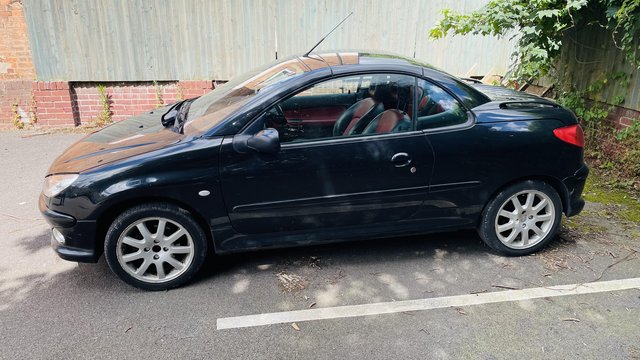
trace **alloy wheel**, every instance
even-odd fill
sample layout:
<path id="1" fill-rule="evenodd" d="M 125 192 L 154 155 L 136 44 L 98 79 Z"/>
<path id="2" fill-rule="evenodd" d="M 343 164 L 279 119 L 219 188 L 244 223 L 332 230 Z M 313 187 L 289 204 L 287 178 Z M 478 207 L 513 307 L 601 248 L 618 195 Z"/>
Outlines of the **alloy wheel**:
<path id="1" fill-rule="evenodd" d="M 152 217 L 135 221 L 124 230 L 118 239 L 116 247 L 117 260 L 122 268 L 135 279 L 149 283 L 161 283 L 169 281 L 179 276 L 186 271 L 193 260 L 194 254 L 194 244 L 191 235 L 182 225 L 169 219 L 161 217 Z"/>
<path id="2" fill-rule="evenodd" d="M 506 246 L 513 249 L 525 249 L 530 248 L 541 242 L 552 230 L 555 220 L 555 208 L 553 202 L 549 196 L 542 192 L 534 190 L 520 191 L 508 199 L 501 206 L 495 220 L 495 229 L 498 239 Z"/>

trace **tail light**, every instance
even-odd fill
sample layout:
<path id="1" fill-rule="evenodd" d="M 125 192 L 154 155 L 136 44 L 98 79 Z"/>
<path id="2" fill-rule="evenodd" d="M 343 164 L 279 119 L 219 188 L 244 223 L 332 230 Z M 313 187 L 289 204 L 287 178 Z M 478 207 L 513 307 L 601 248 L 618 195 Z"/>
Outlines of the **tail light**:
<path id="1" fill-rule="evenodd" d="M 559 139 L 567 143 L 580 147 L 584 147 L 584 134 L 582 128 L 577 124 L 573 125 L 557 128 L 553 131 L 554 135 Z"/>

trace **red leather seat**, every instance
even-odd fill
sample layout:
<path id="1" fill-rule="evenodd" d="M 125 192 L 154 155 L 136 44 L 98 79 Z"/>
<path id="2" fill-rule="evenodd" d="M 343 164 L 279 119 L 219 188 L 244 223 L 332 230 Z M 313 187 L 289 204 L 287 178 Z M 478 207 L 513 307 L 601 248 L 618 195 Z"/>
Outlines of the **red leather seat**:
<path id="1" fill-rule="evenodd" d="M 391 109 L 385 111 L 372 120 L 367 126 L 362 133 L 365 134 L 370 134 L 377 133 L 379 134 L 397 132 L 409 130 L 411 126 L 411 121 L 409 116 L 405 113 L 396 109 Z"/>
<path id="2" fill-rule="evenodd" d="M 344 136 L 356 133 L 360 133 L 365 125 L 376 116 L 383 111 L 382 106 L 372 98 L 366 98 L 357 102 L 346 110 L 336 121 L 334 125 L 333 134 L 335 136 Z"/>

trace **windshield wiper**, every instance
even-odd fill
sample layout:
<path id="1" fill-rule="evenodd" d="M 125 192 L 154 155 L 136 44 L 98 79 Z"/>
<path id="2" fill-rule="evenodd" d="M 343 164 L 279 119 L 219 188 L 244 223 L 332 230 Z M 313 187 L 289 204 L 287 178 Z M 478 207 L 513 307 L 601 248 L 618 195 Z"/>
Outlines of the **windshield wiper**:
<path id="1" fill-rule="evenodd" d="M 161 120 L 162 125 L 166 127 L 173 126 L 175 122 L 177 114 L 178 114 L 178 110 L 186 100 L 181 101 L 177 102 L 171 106 L 167 112 L 162 115 Z"/>
<path id="2" fill-rule="evenodd" d="M 192 103 L 195 99 L 194 97 L 194 99 L 190 99 L 183 102 L 183 103 L 178 110 L 178 111 L 175 118 L 174 130 L 179 133 L 183 133 L 184 127 L 184 125 L 187 119 L 189 110 Z"/>
<path id="3" fill-rule="evenodd" d="M 192 102 L 198 98 L 193 98 L 178 102 L 171 107 L 166 113 L 162 115 L 161 120 L 163 126 L 167 127 L 171 126 L 173 130 L 179 133 L 183 133 L 184 123 L 186 122 L 189 110 Z"/>

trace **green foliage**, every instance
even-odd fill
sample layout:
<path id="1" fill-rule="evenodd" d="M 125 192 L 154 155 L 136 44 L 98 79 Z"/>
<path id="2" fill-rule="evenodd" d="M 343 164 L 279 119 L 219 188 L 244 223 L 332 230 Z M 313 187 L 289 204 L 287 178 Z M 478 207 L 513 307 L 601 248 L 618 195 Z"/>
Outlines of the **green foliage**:
<path id="1" fill-rule="evenodd" d="M 622 105 L 625 101 L 625 97 L 621 95 L 617 95 L 613 97 L 613 104 L 616 105 Z"/>
<path id="2" fill-rule="evenodd" d="M 176 84 L 176 100 L 179 101 L 184 99 L 184 91 L 180 83 L 178 81 Z"/>
<path id="3" fill-rule="evenodd" d="M 472 34 L 490 35 L 502 37 L 511 34 L 517 39 L 517 50 L 514 54 L 515 62 L 514 77 L 527 80 L 548 74 L 561 51 L 564 32 L 579 25 L 598 23 L 614 32 L 613 40 L 624 52 L 631 63 L 640 68 L 640 60 L 637 55 L 638 46 L 634 41 L 640 34 L 640 0 L 571 0 L 567 1 L 553 0 L 492 0 L 480 9 L 467 14 L 444 9 L 442 18 L 430 32 L 430 37 L 434 39 L 442 38 L 450 33 L 459 35 Z"/>
<path id="4" fill-rule="evenodd" d="M 29 111 L 29 115 L 31 123 L 31 124 L 36 125 L 38 122 L 37 103 L 36 98 L 34 93 L 32 91 L 31 96 L 31 101 Z"/>
<path id="5" fill-rule="evenodd" d="M 629 221 L 640 222 L 640 200 L 637 192 L 621 190 L 619 184 L 613 183 L 602 173 L 596 170 L 589 175 L 583 194 L 587 201 L 595 202 L 605 204 L 617 204 L 616 211 L 619 216 Z"/>
<path id="6" fill-rule="evenodd" d="M 624 50 L 628 61 L 635 64 L 640 68 L 640 61 L 638 55 L 640 48 L 640 43 L 636 41 L 638 36 L 640 25 L 640 0 L 602 0 L 607 7 L 606 14 L 609 24 L 609 28 L 612 28 L 614 32 L 614 40 L 619 48 Z"/>
<path id="7" fill-rule="evenodd" d="M 621 162 L 624 166 L 625 170 L 629 177 L 630 181 L 632 181 L 632 186 L 640 188 L 640 136 L 638 136 L 638 130 L 639 126 L 635 130 L 635 136 L 630 136 L 622 140 L 624 147 L 623 153 L 621 157 Z M 637 120 L 634 124 L 640 124 Z"/>
<path id="8" fill-rule="evenodd" d="M 18 111 L 19 106 L 17 102 L 12 103 L 13 122 L 14 126 L 19 129 L 23 129 L 25 124 L 24 123 L 20 114 L 19 113 L 19 109 Z"/>
<path id="9" fill-rule="evenodd" d="M 111 123 L 112 121 L 111 102 L 110 95 L 107 94 L 105 85 L 98 85 L 97 89 L 102 110 L 98 116 L 96 120 L 95 125 L 99 127 L 105 126 Z"/>
<path id="10" fill-rule="evenodd" d="M 590 100 L 598 97 L 598 93 L 607 81 L 602 81 L 591 84 L 585 91 L 569 91 L 561 93 L 557 99 L 559 103 L 573 110 L 576 115 L 580 120 L 585 131 L 585 156 L 592 167 L 601 170 L 610 180 L 612 186 L 640 189 L 640 121 L 634 121 L 630 127 L 622 130 L 615 129 L 607 119 L 612 106 L 599 101 Z"/>
<path id="11" fill-rule="evenodd" d="M 164 101 L 162 95 L 162 89 L 158 82 L 154 80 L 153 83 L 154 89 L 155 87 L 156 103 L 156 108 L 160 108 L 160 107 L 164 106 Z"/>
<path id="12" fill-rule="evenodd" d="M 616 136 L 618 140 L 626 140 L 635 137 L 639 137 L 640 135 L 640 120 L 634 120 L 630 126 L 624 129 L 617 131 Z M 638 152 L 639 157 L 640 159 L 640 148 Z"/>
<path id="13" fill-rule="evenodd" d="M 605 77 L 605 79 L 595 82 L 587 86 L 585 90 L 577 90 L 573 89 L 569 91 L 565 91 L 560 93 L 557 98 L 558 103 L 572 110 L 580 120 L 585 131 L 586 140 L 588 145 L 599 142 L 596 138 L 599 130 L 605 125 L 611 106 L 597 100 L 599 95 L 607 81 Z"/>

